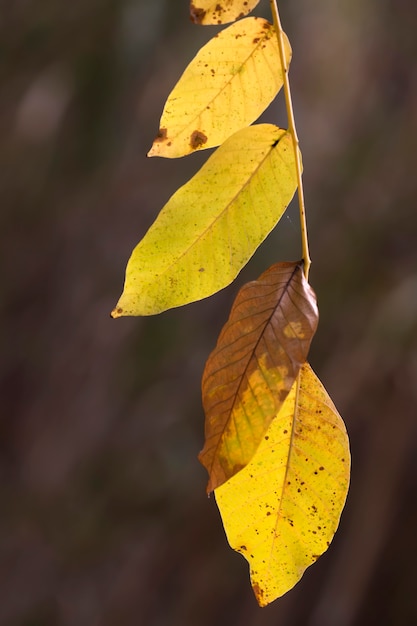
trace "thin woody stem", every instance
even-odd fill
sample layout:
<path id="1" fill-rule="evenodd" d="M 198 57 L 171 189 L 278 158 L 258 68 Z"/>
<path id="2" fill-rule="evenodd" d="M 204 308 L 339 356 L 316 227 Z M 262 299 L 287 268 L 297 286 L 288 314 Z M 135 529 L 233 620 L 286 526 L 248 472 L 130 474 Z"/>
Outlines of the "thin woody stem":
<path id="1" fill-rule="evenodd" d="M 288 71 L 289 69 L 285 54 L 284 33 L 282 27 L 276 0 L 270 0 L 271 9 L 275 28 L 277 35 L 281 64 L 283 72 L 283 84 L 288 122 L 288 129 L 292 137 L 295 156 L 296 171 L 298 190 L 298 198 L 300 219 L 302 247 L 302 252 L 304 264 L 304 275 L 308 279 L 309 272 L 311 261 L 309 250 L 307 227 L 304 197 L 302 177 L 302 171 L 301 156 L 299 148 L 299 142 L 296 129 L 292 102 Z"/>

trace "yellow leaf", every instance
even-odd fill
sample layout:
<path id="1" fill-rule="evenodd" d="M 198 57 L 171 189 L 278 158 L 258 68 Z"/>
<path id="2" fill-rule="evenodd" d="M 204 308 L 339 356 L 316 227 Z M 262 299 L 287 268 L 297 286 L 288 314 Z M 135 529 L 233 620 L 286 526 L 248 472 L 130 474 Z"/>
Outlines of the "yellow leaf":
<path id="1" fill-rule="evenodd" d="M 218 146 L 233 133 L 249 125 L 260 116 L 274 98 L 282 86 L 283 78 L 276 34 L 272 24 L 261 18 L 250 17 L 240 21 L 225 29 L 209 41 L 198 53 L 186 69 L 169 96 L 164 108 L 159 131 L 147 156 L 180 157 L 200 149 Z M 286 38 L 285 42 L 288 64 L 291 57 L 290 44 Z"/>
<path id="2" fill-rule="evenodd" d="M 124 291 L 111 316 L 116 317 L 123 315 L 150 315 L 206 297 L 229 285 L 281 217 L 296 191 L 295 155 L 291 135 L 271 124 L 262 124 L 243 129 L 230 138 L 212 155 L 195 176 L 172 196 L 133 253 L 127 265 Z"/>
<path id="3" fill-rule="evenodd" d="M 255 453 L 269 425 L 282 406 L 307 356 L 318 322 L 318 313 L 315 294 L 305 279 L 301 263 L 278 263 L 269 268 L 255 281 L 245 284 L 240 290 L 235 300 L 228 320 L 221 332 L 215 348 L 208 358 L 202 378 L 202 397 L 206 416 L 205 427 L 205 445 L 199 456 L 199 461 L 208 469 L 209 479 L 207 491 L 211 492 L 247 465 Z"/>
<path id="4" fill-rule="evenodd" d="M 260 0 L 192 0 L 190 6 L 190 12 L 191 18 L 195 23 L 204 25 L 215 24 L 222 24 L 231 22 L 244 16 L 254 9 Z"/>
<path id="5" fill-rule="evenodd" d="M 336 531 L 347 494 L 350 471 L 350 457 L 348 440 L 344 424 L 326 391 L 308 364 L 305 364 L 282 408 L 272 422 L 252 461 L 244 469 L 215 491 L 215 495 L 230 546 L 241 554 L 249 561 L 252 586 L 259 604 L 263 607 L 285 593 L 295 585 L 309 566 L 327 549 Z"/>

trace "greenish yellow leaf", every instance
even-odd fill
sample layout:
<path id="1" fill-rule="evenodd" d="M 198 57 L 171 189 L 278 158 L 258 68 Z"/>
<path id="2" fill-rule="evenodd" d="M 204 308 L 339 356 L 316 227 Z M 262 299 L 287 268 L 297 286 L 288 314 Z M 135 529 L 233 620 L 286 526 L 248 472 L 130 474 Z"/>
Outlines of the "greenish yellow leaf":
<path id="1" fill-rule="evenodd" d="M 258 603 L 263 607 L 285 593 L 295 585 L 309 566 L 327 549 L 336 531 L 347 494 L 350 474 L 350 458 L 348 438 L 343 422 L 325 389 L 308 364 L 301 369 L 299 380 L 295 382 L 283 406 L 271 424 L 251 462 L 240 472 L 214 492 L 230 546 L 241 554 L 249 561 L 251 581 Z"/>
<path id="2" fill-rule="evenodd" d="M 290 133 L 269 124 L 262 124 L 243 129 L 230 138 L 212 155 L 195 176 L 172 196 L 142 240 L 134 250 L 127 266 L 124 291 L 111 316 L 153 314 L 206 297 L 229 285 L 281 217 L 292 198 L 297 186 L 294 149 Z"/>
<path id="3" fill-rule="evenodd" d="M 228 23 L 245 16 L 253 10 L 259 2 L 259 0 L 192 0 L 190 6 L 190 12 L 191 18 L 195 23 L 204 25 Z"/>
<path id="4" fill-rule="evenodd" d="M 198 53 L 188 66 L 168 98 L 161 118 L 159 132 L 147 156 L 180 157 L 200 149 L 218 146 L 233 133 L 249 125 L 260 116 L 274 98 L 282 86 L 283 78 L 276 34 L 272 24 L 261 18 L 250 17 L 240 21 L 225 29 L 209 41 Z M 285 39 L 288 64 L 291 57 L 290 43 Z"/>
<path id="5" fill-rule="evenodd" d="M 310 345 L 318 324 L 318 313 L 315 294 L 305 279 L 301 263 L 277 263 L 262 274 L 258 280 L 245 284 L 237 295 L 228 320 L 220 334 L 216 347 L 208 358 L 202 380 L 202 397 L 206 416 L 205 429 L 205 445 L 198 458 L 209 472 L 208 492 L 214 490 L 248 464 L 255 453 L 269 425 L 279 411 L 292 387 L 301 367 L 306 360 Z"/>

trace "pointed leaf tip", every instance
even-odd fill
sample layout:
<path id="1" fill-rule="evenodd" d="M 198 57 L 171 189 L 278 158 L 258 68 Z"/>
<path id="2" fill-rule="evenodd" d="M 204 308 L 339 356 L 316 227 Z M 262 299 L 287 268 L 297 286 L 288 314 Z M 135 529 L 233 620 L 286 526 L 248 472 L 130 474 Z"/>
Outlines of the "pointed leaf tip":
<path id="1" fill-rule="evenodd" d="M 126 315 L 125 314 L 122 308 L 118 306 L 111 311 L 110 316 L 114 319 L 118 318 L 124 315 Z"/>
<path id="2" fill-rule="evenodd" d="M 203 375 L 202 386 L 203 404 L 206 416 L 205 429 L 205 444 L 198 458 L 209 473 L 208 493 L 229 479 L 249 463 L 256 451 L 269 425 L 283 404 L 307 356 L 312 338 L 317 328 L 318 312 L 315 295 L 304 276 L 301 263 L 277 263 L 262 274 L 259 279 L 243 286 L 236 297 L 228 320 L 221 332 L 216 346 L 208 359 Z"/>

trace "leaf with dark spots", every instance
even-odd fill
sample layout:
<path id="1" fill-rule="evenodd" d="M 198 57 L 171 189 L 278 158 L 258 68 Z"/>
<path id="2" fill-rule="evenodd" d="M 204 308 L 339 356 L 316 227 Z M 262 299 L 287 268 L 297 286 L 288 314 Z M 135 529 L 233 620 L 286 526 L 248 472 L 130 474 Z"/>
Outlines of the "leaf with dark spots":
<path id="1" fill-rule="evenodd" d="M 281 596 L 295 585 L 309 566 L 327 549 L 337 528 L 348 490 L 350 469 L 349 446 L 346 430 L 342 420 L 323 386 L 309 365 L 304 363 L 282 407 L 271 423 L 254 456 L 247 466 L 215 491 L 215 496 L 230 546 L 242 554 L 249 561 L 251 581 L 258 604 L 264 606 Z M 317 407 L 322 410 L 318 416 Z"/>
<path id="2" fill-rule="evenodd" d="M 241 18 L 249 14 L 258 4 L 260 0 L 192 0 L 190 6 L 190 14 L 191 20 L 195 23 L 204 25 L 223 24 L 231 22 Z"/>
<path id="3" fill-rule="evenodd" d="M 208 493 L 235 475 L 237 467 L 245 467 L 254 455 L 271 422 L 282 406 L 307 356 L 312 338 L 318 324 L 318 312 L 314 293 L 304 277 L 302 263 L 278 263 L 263 273 L 259 279 L 243 286 L 235 299 L 229 319 L 222 330 L 217 343 L 206 364 L 202 382 L 203 404 L 206 416 L 205 435 L 205 445 L 198 458 L 209 472 Z"/>
<path id="4" fill-rule="evenodd" d="M 182 157 L 199 149 L 206 149 L 220 145 L 235 132 L 247 127 L 259 117 L 275 97 L 284 84 L 277 39 L 273 25 L 261 18 L 248 17 L 224 29 L 203 46 L 189 64 L 169 95 L 160 120 L 160 130 L 147 156 L 158 156 L 168 158 Z M 287 66 L 291 58 L 291 48 L 286 37 L 284 41 Z"/>

